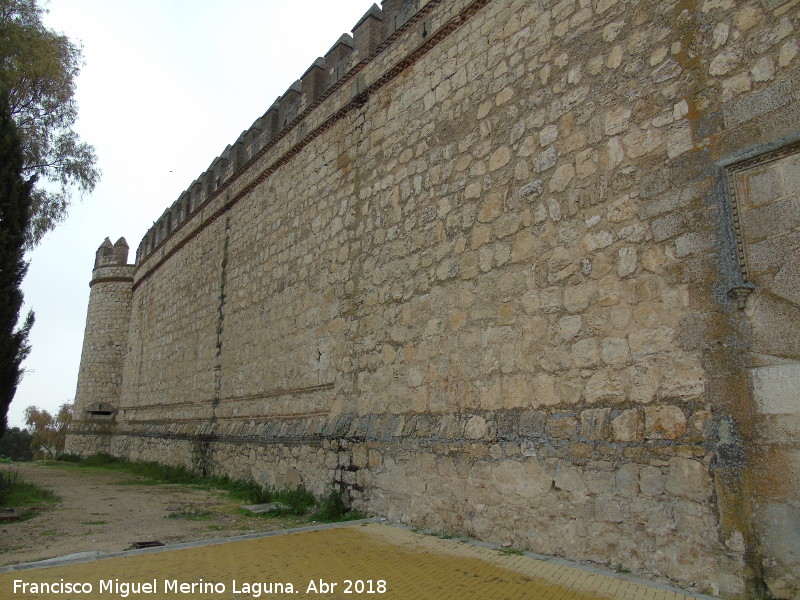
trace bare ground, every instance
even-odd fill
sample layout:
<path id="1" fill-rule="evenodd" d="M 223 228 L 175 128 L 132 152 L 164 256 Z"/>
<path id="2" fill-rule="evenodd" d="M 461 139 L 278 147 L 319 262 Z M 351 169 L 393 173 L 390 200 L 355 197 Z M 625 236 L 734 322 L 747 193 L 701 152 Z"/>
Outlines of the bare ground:
<path id="1" fill-rule="evenodd" d="M 171 484 L 151 485 L 132 475 L 67 465 L 45 465 L 38 463 L 21 463 L 14 466 L 25 480 L 56 491 L 62 500 L 51 506 L 44 507 L 38 515 L 29 520 L 0 524 L 0 566 L 40 560 L 85 551 L 119 552 L 132 547 L 132 543 L 156 540 L 168 544 L 232 536 L 296 526 L 298 520 L 247 516 L 240 511 L 241 502 L 229 499 L 227 492 L 195 488 L 191 486 Z"/>

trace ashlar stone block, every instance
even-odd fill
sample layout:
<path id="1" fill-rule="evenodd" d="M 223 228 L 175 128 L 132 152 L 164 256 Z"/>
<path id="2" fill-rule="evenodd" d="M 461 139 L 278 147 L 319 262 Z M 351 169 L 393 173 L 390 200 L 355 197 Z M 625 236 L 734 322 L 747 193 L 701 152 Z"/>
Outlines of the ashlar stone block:
<path id="1" fill-rule="evenodd" d="M 776 365 L 751 369 L 754 397 L 762 414 L 781 415 L 800 414 L 800 362 Z"/>
<path id="2" fill-rule="evenodd" d="M 647 406 L 645 409 L 645 436 L 649 439 L 664 439 L 673 440 L 678 438 L 685 433 L 687 426 L 687 420 L 682 410 L 676 406 Z"/>
<path id="3" fill-rule="evenodd" d="M 679 457 L 673 457 L 670 461 L 665 488 L 670 494 L 694 500 L 701 501 L 708 497 L 710 490 L 710 479 L 705 466 L 701 461 Z"/>
<path id="4" fill-rule="evenodd" d="M 609 426 L 610 422 L 611 408 L 599 408 L 597 409 L 588 409 L 581 412 L 581 438 L 588 440 L 599 440 L 608 438 L 610 430 Z"/>
<path id="5" fill-rule="evenodd" d="M 629 409 L 623 411 L 611 421 L 612 438 L 616 441 L 623 442 L 635 442 L 643 439 L 644 431 L 644 425 L 638 410 L 636 409 Z"/>

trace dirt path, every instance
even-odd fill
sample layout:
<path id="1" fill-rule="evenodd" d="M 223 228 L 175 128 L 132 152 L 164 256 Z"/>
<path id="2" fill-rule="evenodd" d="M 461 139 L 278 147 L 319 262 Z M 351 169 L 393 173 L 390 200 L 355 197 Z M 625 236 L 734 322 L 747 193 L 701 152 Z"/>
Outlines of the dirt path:
<path id="1" fill-rule="evenodd" d="M 138 479 L 125 473 L 106 472 L 71 466 L 47 466 L 35 463 L 18 464 L 21 477 L 30 482 L 55 490 L 61 497 L 61 503 L 43 509 L 41 513 L 30 520 L 0 525 L 0 566 L 33 561 L 87 551 L 117 552 L 130 548 L 133 542 L 158 540 L 166 544 L 225 537 L 294 526 L 298 522 L 288 519 L 265 519 L 246 516 L 237 510 L 241 503 L 228 499 L 227 492 L 203 490 L 183 485 L 152 485 L 134 482 Z"/>

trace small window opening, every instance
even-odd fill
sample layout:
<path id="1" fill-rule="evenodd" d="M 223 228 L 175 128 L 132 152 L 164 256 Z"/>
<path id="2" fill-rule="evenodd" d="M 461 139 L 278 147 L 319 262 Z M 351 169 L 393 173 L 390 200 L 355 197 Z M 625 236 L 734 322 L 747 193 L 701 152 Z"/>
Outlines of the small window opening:
<path id="1" fill-rule="evenodd" d="M 86 418 L 90 420 L 109 421 L 113 420 L 117 411 L 115 407 L 107 403 L 93 403 L 86 408 Z"/>

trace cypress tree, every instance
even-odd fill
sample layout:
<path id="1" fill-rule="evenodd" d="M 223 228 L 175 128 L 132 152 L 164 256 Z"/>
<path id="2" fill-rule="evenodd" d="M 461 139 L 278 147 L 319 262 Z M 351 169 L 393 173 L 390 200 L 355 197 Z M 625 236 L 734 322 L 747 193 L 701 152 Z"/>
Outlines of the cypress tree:
<path id="1" fill-rule="evenodd" d="M 6 431 L 8 407 L 14 396 L 23 372 L 21 364 L 30 352 L 28 336 L 34 321 L 33 313 L 29 312 L 21 327 L 17 328 L 23 296 L 20 286 L 28 266 L 24 259 L 24 248 L 31 217 L 31 193 L 35 178 L 25 179 L 23 175 L 23 153 L 19 135 L 10 112 L 7 94 L 0 92 L 0 437 Z"/>

